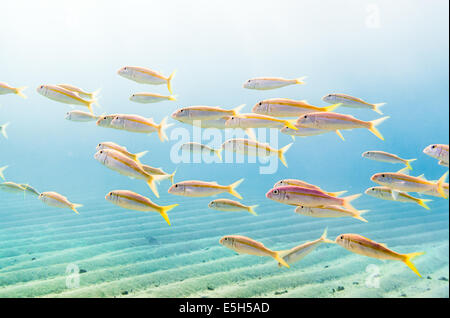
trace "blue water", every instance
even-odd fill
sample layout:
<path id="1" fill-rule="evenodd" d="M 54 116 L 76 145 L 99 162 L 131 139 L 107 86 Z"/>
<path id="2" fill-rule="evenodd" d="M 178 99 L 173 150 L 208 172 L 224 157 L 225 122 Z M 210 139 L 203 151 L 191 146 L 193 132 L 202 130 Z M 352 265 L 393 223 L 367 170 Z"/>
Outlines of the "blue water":
<path id="1" fill-rule="evenodd" d="M 84 206 L 76 216 L 72 211 L 51 208 L 32 198 L 0 192 L 0 296 L 124 296 L 154 297 L 163 296 L 212 296 L 348 297 L 355 296 L 380 297 L 421 296 L 448 297 L 448 266 L 448 200 L 433 198 L 431 214 L 418 206 L 378 200 L 365 196 L 355 202 L 356 208 L 372 210 L 366 216 L 368 224 L 350 219 L 316 219 L 295 215 L 291 208 L 268 200 L 264 195 L 281 178 L 298 178 L 318 185 L 330 191 L 348 190 L 349 194 L 360 193 L 373 184 L 369 177 L 376 172 L 397 170 L 402 167 L 360 158 L 365 150 L 382 150 L 418 160 L 413 163 L 414 175 L 424 174 L 430 180 L 438 179 L 446 170 L 421 151 L 431 143 L 449 143 L 448 42 L 448 2 L 402 1 L 375 1 L 371 4 L 354 1 L 322 1 L 319 8 L 315 2 L 279 1 L 218 2 L 136 1 L 112 5 L 108 2 L 85 3 L 35 2 L 17 1 L 3 4 L 5 15 L 0 22 L 0 80 L 15 86 L 28 86 L 26 100 L 14 95 L 0 95 L 0 125 L 10 121 L 7 140 L 0 137 L 0 166 L 9 165 L 5 173 L 7 180 L 31 184 L 40 191 L 55 191 Z M 386 102 L 382 110 L 391 117 L 379 127 L 386 140 L 380 140 L 366 130 L 344 131 L 345 143 L 333 134 L 297 139 L 286 155 L 289 168 L 279 165 L 275 174 L 259 174 L 260 164 L 174 164 L 168 154 L 177 140 L 161 143 L 155 133 L 148 136 L 98 127 L 93 123 L 76 123 L 63 119 L 70 106 L 46 99 L 34 90 L 41 84 L 68 82 L 92 92 L 101 87 L 100 106 L 95 113 L 132 113 L 154 118 L 157 123 L 180 107 L 194 105 L 219 105 L 229 109 L 245 102 L 247 113 L 260 100 L 278 97 L 307 100 L 313 105 L 326 106 L 321 97 L 328 93 L 343 92 L 375 103 Z M 160 185 L 161 198 L 156 200 L 143 181 L 132 180 L 113 172 L 94 160 L 95 146 L 102 141 L 113 141 L 135 152 L 150 150 L 143 162 L 170 172 L 177 168 L 176 181 L 195 179 L 229 184 L 241 178 L 246 180 L 238 188 L 246 204 L 260 204 L 257 216 L 216 212 L 206 208 L 210 199 L 183 198 L 167 194 L 168 182 Z M 360 233 L 401 252 L 426 251 L 415 263 L 424 277 L 421 281 L 404 264 L 374 260 L 352 254 L 337 246 L 322 246 L 291 269 L 278 269 L 273 260 L 249 256 L 238 256 L 218 244 L 218 238 L 228 234 L 248 235 L 275 249 L 284 249 L 318 238 L 327 225 L 331 239 L 342 233 Z M 142 85 L 122 78 L 115 72 L 124 65 L 137 65 L 159 70 L 166 76 L 176 69 L 173 88 L 178 101 L 144 105 L 128 101 L 131 93 L 145 91 L 167 94 L 167 87 Z M 173 225 L 169 228 L 160 216 L 124 210 L 104 201 L 105 193 L 115 189 L 128 189 L 145 195 L 159 204 L 181 204 L 169 214 Z M 268 91 L 254 91 L 241 88 L 244 81 L 257 76 L 308 77 L 305 84 Z M 375 264 L 381 268 L 381 288 L 366 288 L 363 283 L 367 264 Z M 67 288 L 65 270 L 70 263 L 88 271 L 81 274 L 80 288 Z M 366 121 L 381 117 L 373 111 L 340 107 L 340 111 Z M 292 142 L 290 136 L 280 134 L 275 146 L 280 147 Z M 168 132 L 178 127 L 193 128 L 170 119 L 175 125 Z M 345 291 L 332 292 L 342 285 Z"/>

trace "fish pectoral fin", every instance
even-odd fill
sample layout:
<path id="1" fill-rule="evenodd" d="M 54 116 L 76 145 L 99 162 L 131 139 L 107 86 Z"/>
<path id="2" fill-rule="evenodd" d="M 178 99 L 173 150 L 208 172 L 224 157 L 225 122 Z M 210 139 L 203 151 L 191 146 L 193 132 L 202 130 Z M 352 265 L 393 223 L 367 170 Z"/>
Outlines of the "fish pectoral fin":
<path id="1" fill-rule="evenodd" d="M 398 198 L 399 192 L 394 190 L 391 191 L 392 198 L 396 201 Z"/>

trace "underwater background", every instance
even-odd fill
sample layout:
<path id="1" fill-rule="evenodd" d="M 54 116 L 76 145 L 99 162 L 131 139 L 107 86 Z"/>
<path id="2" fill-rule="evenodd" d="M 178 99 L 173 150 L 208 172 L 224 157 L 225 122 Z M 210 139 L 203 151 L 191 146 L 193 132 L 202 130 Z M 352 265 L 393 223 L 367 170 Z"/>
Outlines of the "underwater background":
<path id="1" fill-rule="evenodd" d="M 16 95 L 0 95 L 0 125 L 10 121 L 7 140 L 0 136 L 0 166 L 10 165 L 4 173 L 7 180 L 29 184 L 41 191 L 55 191 L 82 205 L 79 216 L 69 210 L 47 207 L 34 197 L 0 192 L 0 297 L 449 297 L 449 201 L 431 196 L 430 212 L 415 204 L 384 201 L 364 195 L 353 203 L 357 209 L 368 209 L 367 224 L 351 218 L 320 219 L 294 214 L 293 208 L 268 200 L 264 194 L 281 178 L 297 178 L 331 191 L 348 190 L 348 194 L 361 193 L 374 184 L 369 177 L 378 172 L 395 172 L 403 166 L 367 160 L 360 156 L 366 150 L 384 150 L 408 159 L 414 158 L 412 176 L 424 173 L 428 180 L 436 180 L 447 170 L 421 151 L 431 143 L 449 144 L 449 89 L 448 1 L 339 1 L 126 1 L 11 1 L 3 3 L 0 24 L 0 80 L 15 86 L 28 86 L 25 100 Z M 308 100 L 312 105 L 327 106 L 320 98 L 329 93 L 345 93 L 374 103 L 387 102 L 382 111 L 391 118 L 378 127 L 386 141 L 382 141 L 363 128 L 344 132 L 345 142 L 333 133 L 298 139 L 286 154 L 289 169 L 279 164 L 275 174 L 259 174 L 259 163 L 174 164 L 168 156 L 176 140 L 161 143 L 156 134 L 147 135 L 97 127 L 94 122 L 80 124 L 63 119 L 70 106 L 46 99 L 35 91 L 38 86 L 49 83 L 69 83 L 91 91 L 101 88 L 98 113 L 130 113 L 154 118 L 157 123 L 180 107 L 195 105 L 220 105 L 227 109 L 246 103 L 245 113 L 260 100 L 277 97 Z M 227 213 L 208 209 L 211 198 L 186 198 L 168 194 L 169 181 L 160 183 L 161 198 L 155 198 L 144 182 L 124 177 L 102 166 L 93 157 L 97 143 L 112 140 L 133 152 L 150 151 L 141 161 L 169 172 L 176 170 L 175 181 L 197 179 L 228 184 L 245 177 L 238 189 L 246 205 L 259 204 L 256 217 L 246 213 Z M 275 250 L 283 250 L 318 238 L 327 226 L 330 240 L 342 233 L 359 233 L 402 253 L 427 252 L 413 261 L 423 277 L 419 278 L 402 262 L 381 261 L 354 254 L 336 245 L 324 244 L 289 269 L 279 268 L 273 259 L 237 254 L 217 243 L 221 236 L 235 234 L 248 236 Z M 118 76 L 116 70 L 125 65 L 145 66 L 168 75 L 177 69 L 172 85 L 177 101 L 141 105 L 128 100 L 131 93 L 147 91 L 167 94 L 167 86 L 141 85 Z M 124 210 L 104 200 L 105 194 L 114 189 L 128 189 L 144 195 L 159 205 L 181 204 L 169 213 L 171 227 L 158 214 Z M 269 91 L 255 91 L 242 88 L 243 81 L 257 76 L 306 77 L 306 85 L 296 85 Z M 340 107 L 337 112 L 351 114 L 364 121 L 382 117 L 373 111 Z M 291 142 L 291 137 L 279 133 L 276 149 Z M 79 269 L 79 284 L 73 285 L 73 268 Z M 177 127 L 193 128 L 170 119 L 174 125 L 166 133 Z M 367 282 L 375 275 L 380 284 L 376 287 Z"/>

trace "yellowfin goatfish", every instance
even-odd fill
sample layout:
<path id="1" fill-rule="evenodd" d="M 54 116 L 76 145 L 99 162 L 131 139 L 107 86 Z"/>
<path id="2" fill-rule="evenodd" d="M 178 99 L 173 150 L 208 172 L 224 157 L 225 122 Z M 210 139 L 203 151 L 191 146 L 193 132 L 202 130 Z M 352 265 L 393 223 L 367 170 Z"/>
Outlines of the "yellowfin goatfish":
<path id="1" fill-rule="evenodd" d="M 96 121 L 102 116 L 97 116 L 91 113 L 89 113 L 77 110 L 72 110 L 74 111 L 67 112 L 66 115 L 65 119 L 68 120 L 78 122 L 85 122 Z"/>
<path id="2" fill-rule="evenodd" d="M 407 254 L 400 254 L 391 250 L 384 244 L 378 243 L 360 235 L 356 234 L 340 234 L 336 239 L 336 243 L 348 250 L 354 253 L 374 258 L 381 259 L 401 261 L 403 262 L 410 268 L 420 277 L 421 277 L 420 273 L 417 270 L 411 260 L 416 257 L 424 254 L 424 252 L 420 252 Z"/>
<path id="3" fill-rule="evenodd" d="M 189 142 L 181 145 L 180 148 L 183 151 L 188 151 L 194 153 L 204 153 L 212 155 L 217 155 L 217 157 L 221 160 L 222 160 L 222 156 L 221 155 L 222 149 L 214 149 L 208 146 L 199 143 L 193 142 Z"/>
<path id="4" fill-rule="evenodd" d="M 173 185 L 169 188 L 168 193 L 176 195 L 191 197 L 203 197 L 212 196 L 227 192 L 236 197 L 242 199 L 241 195 L 235 190 L 240 184 L 245 179 L 241 179 L 228 186 L 219 185 L 217 182 L 208 182 L 195 180 L 187 181 L 180 182 Z"/>
<path id="5" fill-rule="evenodd" d="M 0 82 L 0 95 L 12 94 L 16 94 L 24 98 L 28 98 L 23 94 L 23 90 L 27 89 L 25 88 L 27 87 L 22 87 L 16 88 L 12 87 L 6 83 L 2 82 Z"/>
<path id="6" fill-rule="evenodd" d="M 370 109 L 380 114 L 384 114 L 378 109 L 382 106 L 386 104 L 387 103 L 370 104 L 359 98 L 353 97 L 349 95 L 337 93 L 335 94 L 329 94 L 323 97 L 322 100 L 328 103 L 334 104 L 336 103 L 340 103 L 345 107 Z"/>
<path id="7" fill-rule="evenodd" d="M 146 182 L 155 195 L 156 197 L 160 197 L 158 191 L 154 181 L 159 180 L 159 177 L 148 174 L 143 168 L 141 164 L 132 159 L 118 151 L 110 149 L 102 149 L 97 152 L 94 156 L 95 159 L 104 165 L 113 170 L 121 174 L 129 177 L 147 181 Z"/>
<path id="8" fill-rule="evenodd" d="M 6 180 L 5 179 L 3 172 L 9 167 L 7 166 L 2 166 L 4 167 L 0 167 L 0 177 L 2 180 Z"/>
<path id="9" fill-rule="evenodd" d="M 348 191 L 330 192 L 324 191 L 324 190 L 317 186 L 298 179 L 284 179 L 279 181 L 272 187 L 274 188 L 282 186 L 298 186 L 317 190 L 321 191 L 331 196 L 338 197 L 343 194 L 347 192 Z"/>
<path id="10" fill-rule="evenodd" d="M 291 121 L 279 119 L 274 117 L 260 114 L 249 113 L 247 114 L 237 114 L 239 115 L 229 117 L 225 124 L 229 128 L 239 128 L 243 129 L 254 128 L 281 128 L 286 126 L 294 130 L 298 129 Z"/>
<path id="11" fill-rule="evenodd" d="M 253 107 L 252 112 L 259 114 L 272 116 L 277 117 L 298 117 L 307 113 L 318 112 L 329 112 L 334 110 L 341 105 L 340 104 L 336 104 L 326 107 L 318 107 L 311 105 L 305 100 L 298 101 L 284 98 L 274 98 L 272 99 L 264 100 L 258 103 Z"/>
<path id="12" fill-rule="evenodd" d="M 86 99 L 97 99 L 97 97 L 100 91 L 100 89 L 92 93 L 84 91 L 84 90 L 75 86 L 68 84 L 57 84 L 57 86 L 61 87 L 67 90 L 77 93 L 81 98 Z"/>
<path id="13" fill-rule="evenodd" d="M 267 144 L 258 142 L 258 141 L 247 139 L 229 139 L 222 144 L 222 149 L 226 151 L 234 152 L 246 155 L 258 156 L 263 157 L 267 157 L 276 155 L 283 164 L 284 166 L 288 167 L 286 160 L 284 155 L 288 150 L 291 147 L 292 143 L 285 146 L 278 150 L 271 147 Z"/>
<path id="14" fill-rule="evenodd" d="M 283 87 L 290 85 L 299 84 L 306 84 L 303 80 L 307 77 L 303 77 L 295 79 L 289 79 L 272 77 L 259 77 L 257 78 L 253 78 L 248 80 L 243 84 L 243 88 L 249 89 L 262 90 L 266 90 L 275 89 Z"/>
<path id="15" fill-rule="evenodd" d="M 131 132 L 144 133 L 149 134 L 157 131 L 159 139 L 163 142 L 168 140 L 165 130 L 174 124 L 167 124 L 167 117 L 164 117 L 159 125 L 155 123 L 152 118 L 147 118 L 137 115 L 123 114 L 119 114 L 111 121 L 110 125 L 112 128 L 125 130 Z"/>
<path id="16" fill-rule="evenodd" d="M 208 207 L 212 209 L 227 212 L 238 212 L 245 211 L 250 213 L 256 216 L 257 215 L 254 209 L 258 207 L 258 205 L 248 206 L 236 201 L 227 199 L 219 199 L 211 201 L 208 205 Z"/>
<path id="17" fill-rule="evenodd" d="M 388 187 L 373 187 L 366 189 L 365 194 L 381 199 L 385 200 L 401 202 L 406 203 L 413 203 L 418 204 L 428 210 L 431 210 L 425 203 L 433 200 L 416 198 L 404 192 L 398 192 L 397 199 L 393 199 L 392 189 Z"/>
<path id="18" fill-rule="evenodd" d="M 0 132 L 3 136 L 4 138 L 8 139 L 8 136 L 6 132 L 6 129 L 9 125 L 9 123 L 4 123 L 6 124 L 0 125 Z"/>
<path id="19" fill-rule="evenodd" d="M 231 110 L 226 110 L 219 107 L 209 106 L 192 106 L 181 108 L 172 113 L 171 117 L 177 120 L 182 122 L 186 121 L 201 120 L 215 120 L 220 119 L 224 117 L 234 116 L 238 115 L 240 110 L 246 105 L 243 104 Z"/>
<path id="20" fill-rule="evenodd" d="M 20 186 L 24 188 L 25 192 L 35 195 L 39 196 L 40 194 L 36 189 L 31 186 L 27 184 L 20 184 Z"/>
<path id="21" fill-rule="evenodd" d="M 435 190 L 440 193 L 443 198 L 448 198 L 444 191 L 443 186 L 446 180 L 448 174 L 448 170 L 438 181 L 429 181 L 421 176 L 417 177 L 409 176 L 405 168 L 395 173 L 386 172 L 384 173 L 378 173 L 372 176 L 371 180 L 383 186 L 388 187 L 392 189 L 392 197 L 397 200 L 399 192 L 416 192 L 420 193 Z"/>
<path id="22" fill-rule="evenodd" d="M 130 66 L 126 66 L 119 69 L 118 74 L 123 77 L 134 81 L 139 83 L 146 84 L 156 85 L 167 84 L 168 89 L 171 95 L 172 94 L 171 81 L 175 75 L 175 71 L 168 77 L 166 77 L 160 73 L 147 68 L 141 67 Z"/>
<path id="23" fill-rule="evenodd" d="M 138 160 L 149 152 L 148 151 L 144 151 L 139 153 L 134 154 L 129 152 L 126 147 L 121 146 L 113 142 L 102 142 L 97 145 L 96 150 L 98 151 L 104 149 L 110 149 L 115 150 L 119 152 L 136 161 L 140 161 Z"/>
<path id="24" fill-rule="evenodd" d="M 307 216 L 319 218 L 325 218 L 348 217 L 352 217 L 359 220 L 365 222 L 369 222 L 361 216 L 361 214 L 369 212 L 367 211 L 369 210 L 351 211 L 335 206 L 311 207 L 299 206 L 295 209 L 295 213 Z"/>
<path id="25" fill-rule="evenodd" d="M 439 160 L 441 165 L 446 166 L 448 167 L 449 163 L 449 145 L 443 144 L 434 144 L 426 147 L 423 151 L 426 154 L 434 158 Z"/>
<path id="26" fill-rule="evenodd" d="M 97 104 L 97 100 L 93 99 L 89 100 L 84 100 L 76 93 L 56 85 L 40 85 L 37 89 L 38 93 L 52 100 L 67 104 L 74 105 L 81 105 L 87 107 L 92 114 L 93 112 L 92 105 Z"/>
<path id="27" fill-rule="evenodd" d="M 412 170 L 410 163 L 417 160 L 418 159 L 403 159 L 396 155 L 382 151 L 367 151 L 362 154 L 362 157 L 377 161 L 391 163 L 402 163 L 406 165 L 408 169 Z"/>
<path id="28" fill-rule="evenodd" d="M 246 254 L 260 256 L 267 256 L 272 257 L 284 266 L 290 268 L 289 264 L 287 264 L 285 260 L 281 258 L 278 251 L 273 251 L 269 249 L 259 242 L 247 237 L 238 235 L 228 235 L 230 236 L 225 236 L 220 239 L 219 243 L 224 246 L 235 251 L 240 254 Z"/>
<path id="29" fill-rule="evenodd" d="M 44 203 L 50 206 L 60 208 L 68 208 L 72 210 L 78 214 L 77 208 L 84 206 L 80 204 L 76 204 L 72 203 L 64 196 L 55 192 L 44 192 L 39 195 L 39 199 Z"/>
<path id="30" fill-rule="evenodd" d="M 131 191 L 127 190 L 115 190 L 108 193 L 105 197 L 106 200 L 114 204 L 123 208 L 128 209 L 145 212 L 151 211 L 160 213 L 169 225 L 171 225 L 167 212 L 179 205 L 175 204 L 167 206 L 160 206 L 154 203 L 146 197 Z"/>
<path id="31" fill-rule="evenodd" d="M 165 172 L 160 168 L 150 167 L 152 166 L 146 165 L 142 165 L 143 170 L 149 174 L 152 175 L 159 176 L 159 179 L 155 181 L 157 181 L 157 182 L 161 180 L 168 179 L 170 179 L 172 184 L 174 183 L 174 178 L 176 171 L 176 170 L 171 174 L 169 174 Z"/>
<path id="32" fill-rule="evenodd" d="M 341 206 L 350 211 L 355 212 L 359 212 L 349 203 L 361 196 L 361 194 L 357 194 L 341 198 L 331 196 L 319 190 L 296 186 L 281 186 L 270 190 L 266 193 L 266 197 L 270 199 L 284 204 L 301 206 L 312 207 L 337 206 Z"/>
<path id="33" fill-rule="evenodd" d="M 155 103 L 168 100 L 171 101 L 176 101 L 176 97 L 171 95 L 170 96 L 160 95 L 162 94 L 152 93 L 143 92 L 141 93 L 135 93 L 131 95 L 130 100 L 134 102 L 147 104 L 145 103 Z"/>
<path id="34" fill-rule="evenodd" d="M 376 127 L 384 121 L 390 117 L 388 116 L 371 121 L 361 121 L 350 115 L 347 115 L 330 112 L 317 112 L 304 115 L 297 120 L 297 125 L 308 128 L 324 129 L 333 130 L 343 139 L 343 138 L 339 130 L 347 129 L 364 128 L 368 129 L 370 131 L 375 135 L 382 140 L 385 140 L 381 134 Z"/>
<path id="35" fill-rule="evenodd" d="M 323 243 L 327 243 L 334 244 L 335 242 L 327 238 L 327 229 L 325 229 L 321 237 L 313 241 L 307 242 L 297 246 L 285 251 L 280 251 L 279 254 L 284 261 L 290 265 L 299 261 L 307 255 L 313 251 L 320 245 Z M 280 267 L 282 266 L 279 262 L 278 266 Z"/>
<path id="36" fill-rule="evenodd" d="M 4 183 L 0 183 L 0 190 L 11 193 L 23 193 L 25 192 L 25 188 L 21 185 L 14 182 L 2 182 Z"/>
<path id="37" fill-rule="evenodd" d="M 101 127 L 109 128 L 113 128 L 115 127 L 111 127 L 111 123 L 114 118 L 120 114 L 111 114 L 109 115 L 103 115 L 99 117 L 96 123 L 96 125 L 100 126 Z M 118 127 L 117 129 L 119 129 Z"/>

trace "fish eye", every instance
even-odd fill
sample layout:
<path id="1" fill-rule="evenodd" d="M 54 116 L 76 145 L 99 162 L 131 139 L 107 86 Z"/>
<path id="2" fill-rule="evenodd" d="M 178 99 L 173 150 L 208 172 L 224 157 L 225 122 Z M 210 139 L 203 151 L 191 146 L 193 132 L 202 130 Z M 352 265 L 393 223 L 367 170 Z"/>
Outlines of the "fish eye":
<path id="1" fill-rule="evenodd" d="M 176 188 L 179 186 L 176 184 L 173 186 Z"/>
<path id="2" fill-rule="evenodd" d="M 260 102 L 259 105 L 262 105 L 262 102 Z"/>
<path id="3" fill-rule="evenodd" d="M 304 117 L 305 119 L 309 117 L 307 116 L 306 114 Z"/>
<path id="4" fill-rule="evenodd" d="M 40 87 L 41 89 L 45 87 L 43 86 L 42 84 Z"/>
<path id="5" fill-rule="evenodd" d="M 431 147 L 432 149 L 436 148 L 436 145 L 434 145 Z"/>
<path id="6" fill-rule="evenodd" d="M 247 81 L 248 83 L 252 81 L 250 80 Z"/>
<path id="7" fill-rule="evenodd" d="M 100 154 L 104 153 L 102 152 L 104 151 L 100 151 Z"/>
<path id="8" fill-rule="evenodd" d="M 385 174 L 380 175 L 384 178 L 385 176 Z"/>
<path id="9" fill-rule="evenodd" d="M 341 234 L 340 239 L 343 240 L 344 238 L 343 234 L 342 236 Z"/>
<path id="10" fill-rule="evenodd" d="M 278 194 L 279 193 L 279 189 L 278 191 L 277 189 L 273 191 L 273 194 Z"/>

